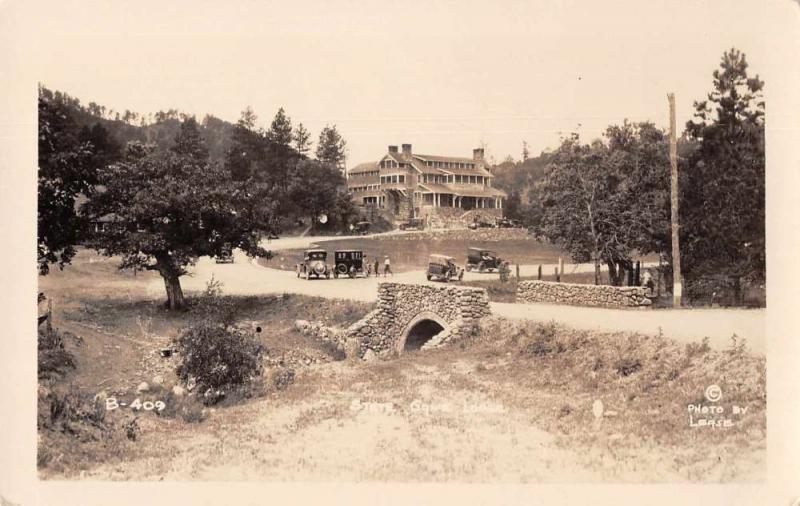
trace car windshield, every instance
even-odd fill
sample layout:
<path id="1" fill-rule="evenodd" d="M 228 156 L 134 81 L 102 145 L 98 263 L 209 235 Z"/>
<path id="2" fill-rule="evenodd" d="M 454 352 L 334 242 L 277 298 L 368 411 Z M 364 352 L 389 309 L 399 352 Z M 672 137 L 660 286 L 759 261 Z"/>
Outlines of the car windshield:
<path id="1" fill-rule="evenodd" d="M 309 252 L 308 254 L 308 258 L 312 260 L 323 260 L 327 257 L 325 252 Z"/>

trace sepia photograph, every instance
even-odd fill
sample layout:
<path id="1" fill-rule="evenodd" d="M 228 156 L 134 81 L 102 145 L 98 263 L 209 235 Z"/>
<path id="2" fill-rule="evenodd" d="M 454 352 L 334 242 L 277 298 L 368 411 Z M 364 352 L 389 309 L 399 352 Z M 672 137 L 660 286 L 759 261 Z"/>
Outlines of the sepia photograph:
<path id="1" fill-rule="evenodd" d="M 29 144 L 35 165 L 7 170 L 29 174 L 31 184 L 2 190 L 26 203 L 35 219 L 36 263 L 31 246 L 13 263 L 3 262 L 36 285 L 36 323 L 24 340 L 36 384 L 19 395 L 36 411 L 26 421 L 36 441 L 28 451 L 40 485 L 96 482 L 273 482 L 366 484 L 767 484 L 768 466 L 768 349 L 795 336 L 770 332 L 767 314 L 792 274 L 767 263 L 769 125 L 792 122 L 797 136 L 797 111 L 772 106 L 772 90 L 785 88 L 776 72 L 777 50 L 769 37 L 797 35 L 800 2 L 0 2 L 3 60 L 26 71 L 12 74 L 26 100 L 28 138 L 14 138 L 11 119 L 0 120 L 4 146 Z M 2 504 L 29 504 L 0 488 Z M 777 67 L 797 76 L 797 57 Z M 15 293 L 20 305 L 33 308 L 27 290 Z M 769 399 L 771 404 L 794 398 L 791 392 Z M 6 209 L 4 220 L 25 219 Z"/>

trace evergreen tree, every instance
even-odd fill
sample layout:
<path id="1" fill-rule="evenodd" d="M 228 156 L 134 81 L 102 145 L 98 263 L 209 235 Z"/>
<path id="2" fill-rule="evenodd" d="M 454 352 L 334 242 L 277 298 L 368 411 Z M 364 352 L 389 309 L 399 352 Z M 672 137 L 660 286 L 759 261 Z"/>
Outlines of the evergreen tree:
<path id="1" fill-rule="evenodd" d="M 330 126 L 326 125 L 321 132 L 319 137 L 319 141 L 317 145 L 316 156 L 319 161 L 330 164 L 343 172 L 346 156 L 346 142 L 341 136 L 337 130 L 336 125 Z"/>
<path id="2" fill-rule="evenodd" d="M 272 143 L 281 146 L 289 147 L 293 139 L 292 132 L 292 127 L 290 118 L 286 115 L 284 109 L 280 108 L 276 114 L 272 122 L 269 130 L 267 131 L 266 136 Z"/>
<path id="3" fill-rule="evenodd" d="M 302 123 L 299 123 L 295 129 L 293 135 L 294 146 L 296 151 L 303 156 L 307 156 L 310 150 L 311 146 L 310 138 L 311 136 L 310 132 L 307 131 Z"/>
<path id="4" fill-rule="evenodd" d="M 695 102 L 695 116 L 687 124 L 686 130 L 690 139 L 695 141 L 697 148 L 685 158 L 682 169 L 680 216 L 682 236 L 681 241 L 682 266 L 691 296 L 692 284 L 701 283 L 704 278 L 726 277 L 738 296 L 740 279 L 762 283 L 766 277 L 765 252 L 765 174 L 763 81 L 757 76 L 749 77 L 746 56 L 735 48 L 723 54 L 719 68 L 713 72 L 713 89 L 704 101 Z"/>
<path id="5" fill-rule="evenodd" d="M 208 160 L 209 153 L 199 130 L 199 126 L 195 118 L 192 116 L 184 120 L 181 124 L 179 133 L 175 137 L 173 146 L 169 149 L 178 154 L 189 156 L 200 162 Z"/>

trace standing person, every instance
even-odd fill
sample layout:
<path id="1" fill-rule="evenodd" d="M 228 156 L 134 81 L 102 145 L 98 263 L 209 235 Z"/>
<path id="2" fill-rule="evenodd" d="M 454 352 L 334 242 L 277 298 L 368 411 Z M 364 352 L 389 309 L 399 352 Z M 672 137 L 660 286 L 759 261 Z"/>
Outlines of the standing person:
<path id="1" fill-rule="evenodd" d="M 384 265 L 384 277 L 386 277 L 387 273 L 392 275 L 393 277 L 393 274 L 391 270 L 391 265 L 389 255 L 385 256 Z"/>
<path id="2" fill-rule="evenodd" d="M 376 258 L 374 262 L 374 274 L 377 278 L 379 275 L 379 258 L 377 255 Z"/>

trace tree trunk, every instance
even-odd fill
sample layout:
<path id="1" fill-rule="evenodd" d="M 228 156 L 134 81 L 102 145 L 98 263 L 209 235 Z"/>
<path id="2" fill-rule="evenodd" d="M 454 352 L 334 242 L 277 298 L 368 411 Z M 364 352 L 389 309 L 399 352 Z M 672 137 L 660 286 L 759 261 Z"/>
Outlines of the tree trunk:
<path id="1" fill-rule="evenodd" d="M 612 261 L 606 261 L 609 273 L 609 281 L 612 286 L 619 286 L 620 282 L 619 281 L 619 277 L 616 263 Z"/>
<path id="2" fill-rule="evenodd" d="M 185 309 L 185 301 L 179 278 L 185 271 L 175 265 L 173 258 L 167 252 L 159 252 L 154 255 L 156 259 L 156 265 L 150 268 L 158 271 L 164 280 L 167 297 L 165 305 L 169 310 L 181 310 Z"/>
<path id="3" fill-rule="evenodd" d="M 168 275 L 162 274 L 165 284 L 167 296 L 166 307 L 171 310 L 180 310 L 185 309 L 185 301 L 178 275 Z"/>
<path id="4" fill-rule="evenodd" d="M 594 284 L 599 286 L 600 282 L 601 270 L 599 257 L 596 255 L 594 255 L 593 264 L 594 262 L 594 278 L 595 276 Z"/>

